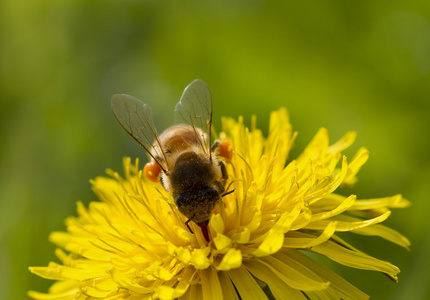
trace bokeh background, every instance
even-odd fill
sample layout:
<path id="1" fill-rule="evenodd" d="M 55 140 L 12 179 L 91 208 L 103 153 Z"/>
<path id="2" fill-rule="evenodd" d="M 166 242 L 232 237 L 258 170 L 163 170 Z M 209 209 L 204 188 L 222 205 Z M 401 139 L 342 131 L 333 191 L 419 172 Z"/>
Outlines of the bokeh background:
<path id="1" fill-rule="evenodd" d="M 64 218 L 75 213 L 76 200 L 86 203 L 97 200 L 90 187 L 89 180 L 104 173 L 107 167 L 121 172 L 123 156 L 146 158 L 144 151 L 119 127 L 110 110 L 110 97 L 116 93 L 128 93 L 151 104 L 158 128 L 165 128 L 172 123 L 174 106 L 186 85 L 196 78 L 204 79 L 211 89 L 214 101 L 214 125 L 219 128 L 221 116 L 244 117 L 248 125 L 252 114 L 258 115 L 258 125 L 267 133 L 269 112 L 282 106 L 287 107 L 294 127 L 299 133 L 291 158 L 300 153 L 320 127 L 328 128 L 333 142 L 348 131 L 355 130 L 359 133 L 356 143 L 345 153 L 351 157 L 361 145 L 370 149 L 371 157 L 359 174 L 359 182 L 346 194 L 355 193 L 361 198 L 390 196 L 401 193 L 414 204 L 410 208 L 395 210 L 385 223 L 409 237 L 412 243 L 411 252 L 377 238 L 348 237 L 357 247 L 379 258 L 390 261 L 401 268 L 400 282 L 395 284 L 379 273 L 351 269 L 326 261 L 332 268 L 375 299 L 430 299 L 430 277 L 429 200 L 430 176 L 430 5 L 428 1 L 265 1 L 261 0 L 217 1 L 100 1 L 26 1 L 2 0 L 0 7 L 0 299 L 27 299 L 26 290 L 46 291 L 51 282 L 30 274 L 28 266 L 43 266 L 55 258 L 53 245 L 47 241 L 50 231 L 64 230 Z"/>

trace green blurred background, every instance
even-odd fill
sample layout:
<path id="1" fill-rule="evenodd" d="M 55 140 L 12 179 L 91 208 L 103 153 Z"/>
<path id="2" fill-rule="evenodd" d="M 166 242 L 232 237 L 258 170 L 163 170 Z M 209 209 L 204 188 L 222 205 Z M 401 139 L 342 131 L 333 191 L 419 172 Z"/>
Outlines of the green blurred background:
<path id="1" fill-rule="evenodd" d="M 401 193 L 414 204 L 410 208 L 396 210 L 385 223 L 405 234 L 412 242 L 411 252 L 377 238 L 352 236 L 348 237 L 357 247 L 379 258 L 390 261 L 401 268 L 400 281 L 397 285 L 377 272 L 355 270 L 334 264 L 329 265 L 374 299 L 430 299 L 430 241 L 428 231 L 430 201 L 428 195 L 430 179 L 429 155 L 430 103 L 430 5 L 428 1 L 312 1 L 133 1 L 37 1 L 3 0 L 0 4 L 0 144 L 0 299 L 26 299 L 27 289 L 46 291 L 51 282 L 31 275 L 27 269 L 29 265 L 43 266 L 54 259 L 54 246 L 47 241 L 50 231 L 64 230 L 64 218 L 75 213 L 75 202 L 80 199 L 85 203 L 97 200 L 91 191 L 89 180 L 104 173 L 106 168 L 122 171 L 122 156 L 147 158 L 144 152 L 120 127 L 110 111 L 110 97 L 116 93 L 128 93 L 151 104 L 158 127 L 163 129 L 172 123 L 174 106 L 186 85 L 196 78 L 204 79 L 211 89 L 214 101 L 214 124 L 219 130 L 220 116 L 244 116 L 248 125 L 252 114 L 258 114 L 258 124 L 266 133 L 270 111 L 287 106 L 294 127 L 299 133 L 292 157 L 299 153 L 320 127 L 328 128 L 333 142 L 349 130 L 359 131 L 357 142 L 346 153 L 350 158 L 362 144 L 370 150 L 370 159 L 359 174 L 359 181 L 353 189 L 343 193 L 356 193 L 360 198 L 388 196 Z"/>

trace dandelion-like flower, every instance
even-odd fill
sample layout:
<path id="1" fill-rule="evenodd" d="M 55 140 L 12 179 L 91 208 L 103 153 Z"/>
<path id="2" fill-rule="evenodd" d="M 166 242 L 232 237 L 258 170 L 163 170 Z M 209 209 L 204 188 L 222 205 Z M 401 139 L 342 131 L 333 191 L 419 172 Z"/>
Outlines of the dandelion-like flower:
<path id="1" fill-rule="evenodd" d="M 347 231 L 362 235 L 378 236 L 408 249 L 409 241 L 396 231 L 380 224 L 390 215 L 390 208 L 407 207 L 410 203 L 399 195 L 374 199 L 358 199 L 354 194 L 347 197 L 334 193 L 339 186 L 354 184 L 357 173 L 368 157 L 368 150 L 362 147 L 350 161 L 340 153 L 352 144 L 356 133 L 350 132 L 330 146 L 327 129 L 321 129 L 297 159 L 286 162 L 296 135 L 292 130 L 285 108 L 271 113 L 269 133 L 265 140 L 253 117 L 251 128 L 245 127 L 241 118 L 237 121 L 229 118 L 223 118 L 220 138 L 230 142 L 234 150 L 233 158 L 226 165 L 229 176 L 230 187 L 234 192 L 222 198 L 214 209 L 208 225 L 210 240 L 206 240 L 199 226 L 190 221 L 191 233 L 185 225 L 186 218 L 178 210 L 171 195 L 158 184 L 148 181 L 136 161 L 134 165 L 128 158 L 124 159 L 124 178 L 112 171 L 108 171 L 109 177 L 99 177 L 92 181 L 93 188 L 101 202 L 91 202 L 88 208 L 78 202 L 78 217 L 67 218 L 67 232 L 53 232 L 49 239 L 59 247 L 55 252 L 61 264 L 52 262 L 46 267 L 30 267 L 31 272 L 48 279 L 56 280 L 47 294 L 28 292 L 31 297 L 37 299 L 266 299 L 368 299 L 367 295 L 330 270 L 314 260 L 306 253 L 317 253 L 348 267 L 383 272 L 396 282 L 399 270 L 396 266 L 363 253 L 340 238 L 337 233 Z"/>

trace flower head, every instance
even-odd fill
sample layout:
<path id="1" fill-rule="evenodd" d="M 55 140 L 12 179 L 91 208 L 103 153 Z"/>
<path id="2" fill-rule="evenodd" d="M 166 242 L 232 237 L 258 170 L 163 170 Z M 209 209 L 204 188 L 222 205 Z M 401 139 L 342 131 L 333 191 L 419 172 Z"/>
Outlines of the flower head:
<path id="1" fill-rule="evenodd" d="M 363 253 L 340 238 L 336 233 L 349 231 L 357 234 L 379 236 L 408 249 L 409 241 L 396 231 L 380 224 L 390 215 L 390 208 L 406 207 L 410 203 L 399 195 L 376 199 L 358 199 L 354 194 L 347 197 L 334 193 L 339 186 L 354 184 L 357 173 L 368 157 L 368 151 L 362 147 L 350 161 L 340 153 L 354 142 L 355 134 L 351 132 L 335 143 L 329 146 L 328 131 L 322 128 L 297 159 L 287 162 L 288 154 L 296 136 L 293 132 L 285 108 L 271 114 L 268 138 L 264 138 L 262 132 L 255 127 L 255 117 L 249 130 L 242 122 L 224 117 L 220 138 L 233 144 L 234 156 L 226 165 L 229 176 L 229 189 L 235 191 L 221 199 L 214 209 L 208 225 L 209 241 L 205 239 L 200 227 L 191 222 L 192 234 L 185 224 L 186 218 L 178 210 L 171 195 L 158 184 L 147 181 L 137 162 L 133 166 L 128 158 L 123 160 L 125 177 L 108 170 L 110 178 L 100 177 L 91 182 L 100 202 L 91 202 L 88 208 L 78 202 L 78 217 L 67 218 L 67 232 L 53 232 L 49 239 L 58 246 L 56 254 L 62 263 L 51 263 L 46 267 L 30 267 L 31 272 L 49 279 L 57 280 L 46 294 L 30 292 L 30 296 L 36 299 L 141 299 L 265 299 L 310 299 L 319 298 L 342 299 L 365 299 L 369 297 L 339 276 L 308 256 L 307 252 L 317 253 L 349 267 L 383 272 L 396 281 L 399 270 L 396 266 Z"/>

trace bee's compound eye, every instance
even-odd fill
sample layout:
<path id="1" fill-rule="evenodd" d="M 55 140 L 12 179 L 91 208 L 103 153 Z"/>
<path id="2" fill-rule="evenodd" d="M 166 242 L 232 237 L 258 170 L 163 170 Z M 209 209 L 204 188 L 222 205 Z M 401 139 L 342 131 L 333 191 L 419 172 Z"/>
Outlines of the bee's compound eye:
<path id="1" fill-rule="evenodd" d="M 220 195 L 219 195 L 218 191 L 213 188 L 204 188 L 199 190 L 200 193 L 206 197 L 204 198 L 211 199 L 219 199 Z"/>
<path id="2" fill-rule="evenodd" d="M 233 155 L 232 148 L 230 142 L 226 141 L 222 141 L 220 144 L 219 149 L 219 155 L 228 159 L 231 160 L 231 159 Z"/>
<path id="3" fill-rule="evenodd" d="M 151 181 L 154 182 L 158 182 L 159 180 L 159 176 L 161 172 L 161 168 L 157 163 L 152 161 L 152 162 L 147 163 L 144 167 L 144 173 L 147 178 Z"/>
<path id="4" fill-rule="evenodd" d="M 176 203 L 178 207 L 182 207 L 182 206 L 186 205 L 186 203 L 187 199 L 191 196 L 190 195 L 189 193 L 182 193 L 178 195 L 176 199 Z"/>

